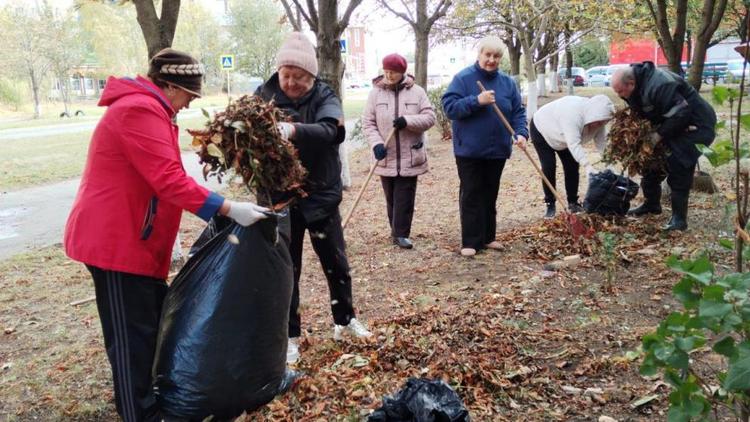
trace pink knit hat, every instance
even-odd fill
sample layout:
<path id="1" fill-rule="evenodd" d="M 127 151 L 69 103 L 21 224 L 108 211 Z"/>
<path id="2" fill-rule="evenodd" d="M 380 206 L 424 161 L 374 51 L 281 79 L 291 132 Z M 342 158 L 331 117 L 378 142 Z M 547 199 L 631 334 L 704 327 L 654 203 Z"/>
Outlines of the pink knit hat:
<path id="1" fill-rule="evenodd" d="M 287 37 L 276 56 L 276 60 L 277 70 L 283 66 L 293 66 L 301 68 L 314 76 L 318 75 L 318 66 L 315 48 L 306 36 L 299 32 L 292 32 Z"/>

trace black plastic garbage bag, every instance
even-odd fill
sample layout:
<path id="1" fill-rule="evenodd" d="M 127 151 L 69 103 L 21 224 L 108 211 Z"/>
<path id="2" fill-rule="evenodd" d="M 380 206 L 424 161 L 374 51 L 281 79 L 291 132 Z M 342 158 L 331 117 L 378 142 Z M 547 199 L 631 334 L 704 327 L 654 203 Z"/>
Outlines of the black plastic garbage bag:
<path id="1" fill-rule="evenodd" d="M 368 422 L 471 422 L 468 411 L 455 391 L 442 380 L 436 380 L 409 378 L 403 388 L 391 397 L 384 397 L 382 406 L 373 412 L 368 418 Z"/>
<path id="2" fill-rule="evenodd" d="M 639 185 L 632 180 L 624 176 L 615 174 L 610 169 L 605 171 L 591 175 L 589 179 L 589 186 L 584 201 L 583 206 L 586 212 L 604 215 L 625 215 L 630 207 L 630 202 L 638 193 Z"/>
<path id="3" fill-rule="evenodd" d="M 298 373 L 286 369 L 288 318 L 293 282 L 292 263 L 287 249 L 278 236 L 278 222 L 274 217 L 263 220 L 249 227 L 242 227 L 225 218 L 214 217 L 203 245 L 188 261 L 170 286 L 163 308 L 153 372 L 155 392 L 162 411 L 170 416 L 200 420 L 210 415 L 220 418 L 231 418 L 239 415 L 245 410 L 257 409 L 290 387 Z"/>

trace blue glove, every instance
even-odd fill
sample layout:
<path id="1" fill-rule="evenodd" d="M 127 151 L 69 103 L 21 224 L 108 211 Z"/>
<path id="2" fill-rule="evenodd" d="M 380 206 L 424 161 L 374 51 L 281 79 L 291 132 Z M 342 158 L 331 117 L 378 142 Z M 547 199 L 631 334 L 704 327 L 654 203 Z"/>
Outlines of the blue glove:
<path id="1" fill-rule="evenodd" d="M 379 161 L 385 158 L 387 154 L 387 150 L 384 145 L 385 144 L 378 144 L 373 147 L 373 151 L 375 159 Z"/>

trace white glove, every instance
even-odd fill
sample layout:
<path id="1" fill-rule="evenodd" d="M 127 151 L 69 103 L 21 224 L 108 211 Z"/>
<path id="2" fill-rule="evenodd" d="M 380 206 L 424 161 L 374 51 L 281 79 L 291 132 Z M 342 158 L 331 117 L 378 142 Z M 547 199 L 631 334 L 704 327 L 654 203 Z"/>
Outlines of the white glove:
<path id="1" fill-rule="evenodd" d="M 293 139 L 296 129 L 294 125 L 290 123 L 284 122 L 279 122 L 277 126 L 279 133 L 282 139 L 289 140 Z"/>
<path id="2" fill-rule="evenodd" d="M 597 170 L 591 165 L 586 165 L 585 167 L 585 171 L 587 175 L 597 174 Z"/>
<path id="3" fill-rule="evenodd" d="M 652 146 L 654 146 L 662 140 L 662 136 L 657 132 L 655 131 L 650 134 L 650 138 Z"/>
<path id="4" fill-rule="evenodd" d="M 259 220 L 267 218 L 266 212 L 270 212 L 269 209 L 259 206 L 251 202 L 239 202 L 229 201 L 230 208 L 226 215 L 234 220 L 239 224 L 246 227 L 253 224 Z"/>

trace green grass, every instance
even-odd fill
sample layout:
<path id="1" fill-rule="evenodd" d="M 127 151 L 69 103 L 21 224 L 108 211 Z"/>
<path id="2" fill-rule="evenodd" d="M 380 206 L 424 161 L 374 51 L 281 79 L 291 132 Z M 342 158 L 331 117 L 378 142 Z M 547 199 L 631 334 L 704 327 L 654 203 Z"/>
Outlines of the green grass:
<path id="1" fill-rule="evenodd" d="M 58 135 L 50 137 L 39 137 L 9 140 L 3 141 L 4 152 L 0 157 L 0 191 L 8 191 L 80 177 L 85 164 L 90 139 L 92 131 L 86 131 L 77 133 Z M 203 116 L 178 121 L 180 126 L 180 147 L 184 150 L 190 150 L 189 146 L 192 139 L 184 129 L 201 127 L 206 120 Z"/>
<path id="2" fill-rule="evenodd" d="M 65 109 L 61 103 L 48 103 L 42 104 L 42 117 L 35 119 L 33 117 L 33 106 L 29 105 L 25 105 L 19 112 L 14 112 L 7 110 L 0 110 L 4 118 L 0 120 L 0 130 L 7 129 L 35 127 L 63 124 L 77 123 L 94 120 L 98 119 L 106 110 L 106 108 L 97 106 L 95 100 L 88 100 L 81 102 L 74 103 L 68 107 L 71 112 L 78 110 L 82 110 L 85 114 L 84 116 L 76 116 L 69 118 L 60 118 L 59 114 Z M 197 99 L 191 104 L 191 108 L 198 109 L 208 107 L 225 106 L 227 101 L 225 95 L 212 95 Z"/>
<path id="3" fill-rule="evenodd" d="M 5 152 L 0 156 L 0 192 L 20 189 L 80 177 L 86 161 L 88 147 L 92 130 L 75 133 L 44 137 L 27 138 L 1 141 Z M 180 128 L 179 144 L 182 151 L 192 151 L 190 144 L 193 139 L 185 130 L 203 128 L 207 119 L 201 114 L 195 117 L 181 119 L 178 113 L 178 124 Z M 366 101 L 366 97 L 346 98 L 343 105 L 346 118 L 357 118 L 362 114 Z M 226 104 L 226 96 L 212 96 L 199 99 L 191 104 L 191 110 L 209 107 L 220 107 Z M 60 124 L 56 119 L 39 119 L 29 121 L 17 127 L 39 127 L 48 124 Z M 0 128 L 10 128 L 6 125 L 0 124 Z M 80 122 L 74 118 L 65 120 Z M 102 112 L 105 108 L 96 108 Z"/>
<path id="4" fill-rule="evenodd" d="M 345 99 L 343 103 L 343 107 L 344 115 L 346 119 L 358 118 L 362 115 L 366 102 L 366 98 L 354 98 L 350 99 Z"/>
<path id="5" fill-rule="evenodd" d="M 54 182 L 79 176 L 83 168 L 86 157 L 90 132 L 53 136 L 3 141 L 3 153 L 0 157 L 0 191 L 8 191 L 30 186 Z"/>

